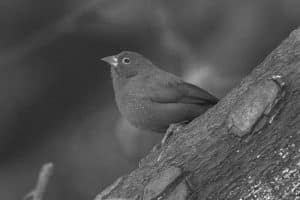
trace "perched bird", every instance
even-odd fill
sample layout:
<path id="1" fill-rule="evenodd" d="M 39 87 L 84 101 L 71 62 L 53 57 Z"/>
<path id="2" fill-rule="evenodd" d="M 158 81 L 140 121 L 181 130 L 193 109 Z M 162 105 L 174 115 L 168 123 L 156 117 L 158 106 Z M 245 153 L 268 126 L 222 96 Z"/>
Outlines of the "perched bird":
<path id="1" fill-rule="evenodd" d="M 121 114 L 133 125 L 138 128 L 164 133 L 170 124 L 178 123 L 184 121 L 189 121 L 205 112 L 209 108 L 218 102 L 218 99 L 204 90 L 194 85 L 184 82 L 178 77 L 170 73 L 160 69 L 147 59 L 138 53 L 128 51 L 124 51 L 116 55 L 102 58 L 102 60 L 110 64 L 116 101 Z"/>

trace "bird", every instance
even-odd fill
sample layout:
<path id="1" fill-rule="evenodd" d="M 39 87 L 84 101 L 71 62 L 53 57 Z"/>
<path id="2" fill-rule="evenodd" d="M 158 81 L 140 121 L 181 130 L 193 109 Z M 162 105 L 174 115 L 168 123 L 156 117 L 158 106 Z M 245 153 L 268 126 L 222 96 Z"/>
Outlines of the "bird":
<path id="1" fill-rule="evenodd" d="M 111 74 L 116 103 L 121 115 L 134 126 L 138 128 L 164 134 L 170 125 L 190 121 L 203 113 L 218 102 L 218 98 L 206 91 L 192 84 L 185 82 L 179 77 L 158 67 L 142 55 L 138 53 L 130 51 L 124 51 L 115 55 L 102 58 L 102 60 L 111 66 Z"/>

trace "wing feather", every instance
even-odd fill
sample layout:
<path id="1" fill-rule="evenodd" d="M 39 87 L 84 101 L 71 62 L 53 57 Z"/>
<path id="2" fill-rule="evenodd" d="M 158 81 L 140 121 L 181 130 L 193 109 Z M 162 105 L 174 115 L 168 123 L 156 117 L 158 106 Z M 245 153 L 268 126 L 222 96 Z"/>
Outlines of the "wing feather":
<path id="1" fill-rule="evenodd" d="M 147 94 L 151 95 L 150 98 L 152 101 L 162 103 L 174 103 L 197 104 L 215 104 L 218 102 L 218 98 L 217 98 L 206 91 L 192 84 L 183 81 L 174 76 L 174 77 L 166 79 L 164 79 L 168 81 L 155 81 L 151 83 L 150 82 L 149 92 L 148 90 Z"/>

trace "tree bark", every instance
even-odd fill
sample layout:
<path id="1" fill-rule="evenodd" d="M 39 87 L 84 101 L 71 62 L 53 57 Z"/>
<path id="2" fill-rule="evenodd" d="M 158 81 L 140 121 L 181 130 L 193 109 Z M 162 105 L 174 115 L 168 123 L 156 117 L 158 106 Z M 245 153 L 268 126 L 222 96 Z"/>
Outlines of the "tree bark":
<path id="1" fill-rule="evenodd" d="M 106 199 L 142 199 L 146 200 L 155 199 L 245 199 L 300 199 L 300 66 L 300 29 L 295 31 L 258 66 L 235 88 L 215 106 L 173 134 L 166 144 L 160 148 L 154 148 L 147 157 L 141 160 L 139 167 L 128 175 L 122 177 L 97 196 L 95 200 Z"/>

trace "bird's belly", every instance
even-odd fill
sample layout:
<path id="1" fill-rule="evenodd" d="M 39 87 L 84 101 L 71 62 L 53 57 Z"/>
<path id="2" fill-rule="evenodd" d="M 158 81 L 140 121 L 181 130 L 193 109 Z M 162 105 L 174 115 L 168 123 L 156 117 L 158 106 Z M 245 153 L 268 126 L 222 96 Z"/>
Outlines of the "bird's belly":
<path id="1" fill-rule="evenodd" d="M 192 119 L 203 113 L 207 108 L 196 105 L 179 104 L 169 103 L 162 103 L 152 102 L 151 100 L 131 98 L 129 101 L 122 101 L 122 105 L 119 105 L 119 108 L 122 114 L 130 123 L 136 127 L 141 129 L 152 130 L 152 131 L 164 133 L 170 124 Z"/>
<path id="2" fill-rule="evenodd" d="M 158 113 L 155 113 L 155 105 L 151 102 L 144 101 L 138 100 L 140 101 L 131 101 L 124 106 L 120 106 L 124 109 L 120 109 L 121 112 L 128 121 L 133 125 L 138 128 L 142 129 L 151 130 L 157 132 L 164 132 L 167 128 L 169 124 L 163 122 L 163 121 L 158 115 Z"/>
<path id="3" fill-rule="evenodd" d="M 156 113 L 155 108 L 156 105 L 152 102 L 147 100 L 133 97 L 126 97 L 128 98 L 123 98 L 122 101 L 118 102 L 118 106 L 121 113 L 131 124 L 138 128 L 147 130 L 151 130 L 157 132 L 163 132 L 168 128 L 168 124 L 162 122 L 162 119 L 159 119 L 158 113 Z"/>

